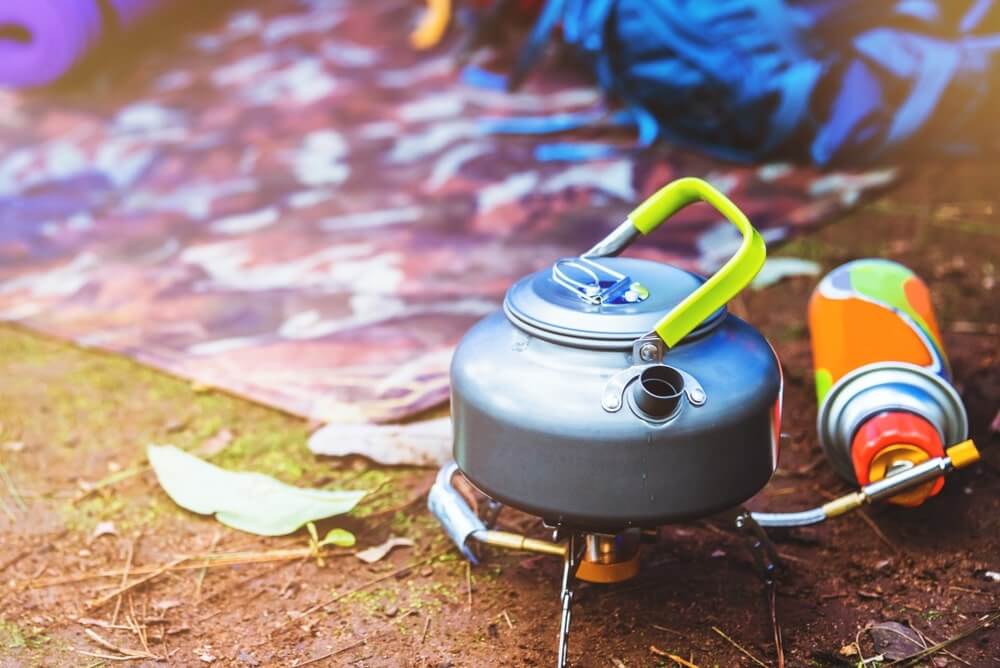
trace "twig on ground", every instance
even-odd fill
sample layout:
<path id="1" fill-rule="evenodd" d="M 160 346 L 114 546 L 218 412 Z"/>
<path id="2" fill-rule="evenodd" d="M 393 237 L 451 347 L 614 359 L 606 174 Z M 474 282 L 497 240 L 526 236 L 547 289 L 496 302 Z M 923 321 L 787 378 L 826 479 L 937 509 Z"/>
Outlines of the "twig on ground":
<path id="1" fill-rule="evenodd" d="M 158 660 L 162 658 L 147 651 L 137 650 L 133 650 L 117 646 L 107 640 L 91 629 L 87 628 L 83 630 L 86 635 L 103 648 L 116 652 L 124 657 L 135 658 L 144 658 Z"/>
<path id="2" fill-rule="evenodd" d="M 240 588 L 253 581 L 272 574 L 286 567 L 292 563 L 291 561 L 284 561 L 265 571 L 244 578 L 204 597 L 201 602 L 204 603 L 212 600 L 219 596 L 229 593 L 238 588 Z M 220 610 L 216 610 L 208 615 L 202 617 L 196 621 L 201 623 L 214 616 L 219 614 Z M 308 556 L 303 559 L 308 560 Z"/>
<path id="3" fill-rule="evenodd" d="M 712 625 L 712 630 L 755 663 L 763 668 L 769 668 L 769 666 L 759 659 L 717 627 Z"/>
<path id="4" fill-rule="evenodd" d="M 667 658 L 679 665 L 685 668 L 698 668 L 698 666 L 691 662 L 681 657 L 659 649 L 654 645 L 650 645 L 650 652 L 657 656 Z"/>
<path id="5" fill-rule="evenodd" d="M 319 662 L 345 652 L 367 643 L 367 639 L 362 639 L 352 644 L 330 652 L 324 655 L 311 659 L 299 664 L 294 664 L 296 668 L 300 668 L 304 666 Z"/>
<path id="6" fill-rule="evenodd" d="M 923 643 L 921 649 L 925 649 L 929 646 L 939 642 L 930 638 L 910 622 L 906 625 L 917 634 Z M 942 653 L 947 654 L 947 655 L 968 666 L 973 665 L 946 649 L 942 649 Z M 903 634 L 896 630 L 892 629 L 895 633 L 902 636 Z"/>
<path id="7" fill-rule="evenodd" d="M 148 658 L 143 656 L 116 656 L 95 652 L 91 652 L 74 648 L 69 648 L 74 652 L 81 655 L 91 657 L 103 659 L 92 666 L 100 666 L 105 661 L 115 661 L 124 662 L 136 660 L 140 660 Z"/>
<path id="8" fill-rule="evenodd" d="M 785 664 L 785 658 L 783 648 L 781 629 L 777 616 L 776 603 L 776 586 L 773 581 L 767 585 L 768 592 L 767 596 L 768 600 L 769 615 L 774 639 L 777 663 L 777 668 L 784 668 Z"/>
<path id="9" fill-rule="evenodd" d="M 509 629 L 513 630 L 513 624 L 506 609 L 504 609 L 501 614 L 505 620 L 506 624 L 508 625 Z"/>
<path id="10" fill-rule="evenodd" d="M 966 593 L 989 596 L 993 597 L 993 593 L 981 590 L 952 585 L 949 585 L 949 589 Z M 4 569 L 0 568 L 0 572 Z"/>
<path id="11" fill-rule="evenodd" d="M 431 621 L 431 617 L 428 615 L 425 619 L 425 621 L 421 635 L 420 640 L 420 644 L 422 645 L 426 638 L 429 628 Z"/>
<path id="12" fill-rule="evenodd" d="M 135 540 L 129 542 L 125 566 L 119 586 L 119 588 L 123 587 L 126 585 L 129 574 L 129 569 L 131 568 L 134 555 Z M 116 604 L 112 616 L 111 621 L 112 625 L 116 623 L 120 609 L 121 601 L 120 594 L 116 599 Z"/>
<path id="13" fill-rule="evenodd" d="M 300 547 L 257 552 L 242 552 L 211 554 L 184 555 L 167 564 L 131 568 L 131 575 L 140 575 L 163 571 L 176 571 L 282 561 L 290 561 L 311 556 L 311 549 L 307 547 Z M 55 586 L 108 577 L 120 577 L 123 572 L 122 568 L 47 578 L 32 578 L 21 584 L 27 588 L 34 588 Z M 353 551 L 326 553 L 327 558 L 354 555 Z"/>
<path id="14" fill-rule="evenodd" d="M 203 567 L 196 576 L 196 580 L 194 596 L 196 606 L 200 602 L 203 583 L 207 571 L 207 567 Z M 221 538 L 222 535 L 217 528 L 213 534 L 213 538 L 209 547 L 208 552 L 211 553 L 215 550 Z"/>
<path id="15" fill-rule="evenodd" d="M 146 611 L 144 606 L 143 613 L 143 623 L 140 625 L 137 619 L 134 606 L 134 598 L 130 593 L 129 598 L 129 615 L 126 620 L 132 628 L 132 630 L 137 636 L 146 653 L 151 653 L 148 643 L 146 631 L 145 616 Z"/>
<path id="16" fill-rule="evenodd" d="M 670 633 L 684 639 L 688 639 L 686 635 L 673 629 L 655 624 L 651 624 L 652 628 L 662 631 Z"/>
<path id="17" fill-rule="evenodd" d="M 942 651 L 953 644 L 975 633 L 984 628 L 991 626 L 993 622 L 1000 619 L 1000 610 L 998 610 L 986 615 L 975 624 L 946 640 L 935 644 L 910 656 L 885 664 L 885 668 L 896 667 L 901 668 L 918 664 L 924 659 Z"/>
<path id="18" fill-rule="evenodd" d="M 12 523 L 17 521 L 17 517 L 10 508 L 4 499 L 0 496 L 0 508 Z"/>
<path id="19" fill-rule="evenodd" d="M 393 578 L 402 573 L 430 562 L 448 553 L 451 548 L 445 548 L 423 559 L 419 560 L 370 580 L 348 590 L 339 593 L 327 600 L 316 604 L 299 613 L 294 613 L 291 618 L 271 631 L 270 636 L 307 616 L 340 600 L 389 579 Z"/>
<path id="20" fill-rule="evenodd" d="M 62 538 L 68 533 L 68 529 L 63 529 L 37 546 L 23 550 L 0 565 L 0 573 L 5 571 L 22 560 L 32 555 L 43 551 L 49 548 L 56 542 Z"/>
<path id="21" fill-rule="evenodd" d="M 901 554 L 902 550 L 886 536 L 864 509 L 857 509 L 855 512 L 859 518 L 866 523 L 881 541 L 887 545 L 895 554 Z"/>
<path id="22" fill-rule="evenodd" d="M 296 564 L 295 570 L 292 574 L 286 581 L 278 593 L 278 597 L 283 597 L 285 594 L 296 581 L 303 565 L 309 561 L 308 556 L 298 561 Z"/>
<path id="23" fill-rule="evenodd" d="M 7 488 L 9 493 L 18 509 L 22 512 L 26 512 L 28 509 L 26 504 L 22 496 L 18 490 L 9 474 L 4 466 L 0 463 L 0 478 L 2 478 L 4 483 Z"/>
<path id="24" fill-rule="evenodd" d="M 114 624 L 108 621 L 99 619 L 81 617 L 74 620 L 79 624 L 83 626 L 96 626 L 107 629 L 120 630 L 129 630 L 128 625 Z"/>
<path id="25" fill-rule="evenodd" d="M 152 470 L 149 464 L 145 463 L 119 471 L 108 476 L 91 485 L 70 500 L 70 504 L 74 505 L 103 489 L 138 475 Z"/>
<path id="26" fill-rule="evenodd" d="M 91 601 L 87 605 L 88 609 L 93 610 L 100 607 L 117 596 L 136 587 L 146 583 L 152 580 L 166 572 L 172 567 L 176 566 L 185 560 L 187 557 L 180 557 L 159 569 L 139 579 L 118 588 L 114 591 Z"/>

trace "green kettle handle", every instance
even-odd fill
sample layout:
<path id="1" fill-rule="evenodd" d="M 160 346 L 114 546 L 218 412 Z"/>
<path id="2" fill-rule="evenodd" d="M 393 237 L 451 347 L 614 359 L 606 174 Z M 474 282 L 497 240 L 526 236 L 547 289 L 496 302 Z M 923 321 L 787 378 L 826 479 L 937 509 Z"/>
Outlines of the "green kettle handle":
<path id="1" fill-rule="evenodd" d="M 723 306 L 747 286 L 763 266 L 766 256 L 766 247 L 762 237 L 739 208 L 723 194 L 702 179 L 688 177 L 672 182 L 660 189 L 630 213 L 623 228 L 630 224 L 629 233 L 649 234 L 677 212 L 690 204 L 701 201 L 713 207 L 742 233 L 743 239 L 738 251 L 715 273 L 658 321 L 654 330 L 669 348 L 674 346 L 719 308 Z"/>

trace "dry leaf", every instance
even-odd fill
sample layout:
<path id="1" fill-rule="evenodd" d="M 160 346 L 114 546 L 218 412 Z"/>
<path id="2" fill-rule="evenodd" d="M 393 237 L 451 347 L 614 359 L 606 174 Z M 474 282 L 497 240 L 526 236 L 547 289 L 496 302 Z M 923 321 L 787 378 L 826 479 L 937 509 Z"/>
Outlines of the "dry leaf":
<path id="1" fill-rule="evenodd" d="M 379 425 L 363 423 L 328 424 L 312 434 L 308 442 L 308 447 L 314 454 L 332 456 L 362 455 L 384 465 L 439 466 L 452 458 L 452 431 L 450 418 L 446 417 L 397 425 Z"/>
<path id="2" fill-rule="evenodd" d="M 847 657 L 857 656 L 860 653 L 854 643 L 850 643 L 840 648 L 839 653 L 841 655 Z"/>
<path id="3" fill-rule="evenodd" d="M 755 290 L 763 289 L 775 284 L 788 277 L 807 276 L 817 276 L 822 268 L 815 262 L 798 258 L 780 257 L 773 257 L 768 259 L 751 283 L 751 288 Z"/>
<path id="4" fill-rule="evenodd" d="M 223 451 L 234 439 L 234 434 L 229 428 L 222 428 L 214 435 L 202 443 L 199 447 L 195 449 L 196 454 L 203 457 L 211 457 Z"/>
<path id="5" fill-rule="evenodd" d="M 916 652 L 925 649 L 926 645 L 915 631 L 909 627 L 897 622 L 889 621 L 875 624 L 868 629 L 876 651 L 887 659 L 896 660 L 905 658 Z"/>

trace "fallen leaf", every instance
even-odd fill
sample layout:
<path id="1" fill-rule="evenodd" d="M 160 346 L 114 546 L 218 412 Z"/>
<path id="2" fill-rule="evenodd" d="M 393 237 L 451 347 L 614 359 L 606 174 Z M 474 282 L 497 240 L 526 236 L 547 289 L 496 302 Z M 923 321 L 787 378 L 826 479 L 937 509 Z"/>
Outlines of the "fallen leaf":
<path id="1" fill-rule="evenodd" d="M 227 428 L 223 428 L 196 448 L 195 452 L 199 455 L 205 457 L 210 457 L 223 451 L 234 439 L 234 433 Z"/>
<path id="2" fill-rule="evenodd" d="M 887 659 L 894 660 L 905 658 L 927 647 L 915 631 L 909 627 L 894 621 L 887 621 L 872 625 L 868 630 L 876 651 Z"/>
<path id="3" fill-rule="evenodd" d="M 190 421 L 190 417 L 186 417 L 178 419 L 171 419 L 165 424 L 164 429 L 167 433 L 173 433 L 184 430 L 188 425 Z"/>
<path id="4" fill-rule="evenodd" d="M 91 541 L 106 535 L 117 535 L 115 524 L 110 521 L 104 521 L 97 523 L 90 537 Z"/>
<path id="5" fill-rule="evenodd" d="M 380 545 L 371 547 L 360 551 L 355 554 L 357 558 L 368 564 L 378 562 L 391 552 L 395 547 L 414 547 L 414 542 L 410 539 L 398 537 L 391 537 Z"/>
<path id="6" fill-rule="evenodd" d="M 777 283 L 785 278 L 800 276 L 815 276 L 819 274 L 821 269 L 820 265 L 815 262 L 798 258 L 774 257 L 768 259 L 751 283 L 751 289 L 758 290 L 766 288 Z"/>
<path id="7" fill-rule="evenodd" d="M 291 486 L 260 473 L 228 471 L 208 463 L 173 446 L 151 445 L 147 449 L 147 455 L 161 486 L 174 502 L 186 509 L 199 514 L 214 514 L 217 520 L 230 527 L 253 534 L 272 536 L 290 534 L 308 522 L 350 512 L 365 495 L 364 491 L 335 491 L 308 489 Z"/>
<path id="8" fill-rule="evenodd" d="M 840 648 L 839 655 L 847 657 L 856 656 L 860 653 L 854 643 L 850 643 Z"/>
<path id="9" fill-rule="evenodd" d="M 452 458 L 452 431 L 450 418 L 446 417 L 397 425 L 382 425 L 359 423 L 328 424 L 312 434 L 308 441 L 308 447 L 314 454 L 339 457 L 351 455 L 362 455 L 384 465 L 402 465 L 439 466 Z"/>

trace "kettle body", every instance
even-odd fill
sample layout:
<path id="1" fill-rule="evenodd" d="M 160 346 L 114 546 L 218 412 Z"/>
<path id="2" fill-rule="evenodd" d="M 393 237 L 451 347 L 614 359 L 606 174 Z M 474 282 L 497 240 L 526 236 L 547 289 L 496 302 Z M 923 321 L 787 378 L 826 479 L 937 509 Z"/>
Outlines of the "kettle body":
<path id="1" fill-rule="evenodd" d="M 588 531 L 615 532 L 628 527 L 650 527 L 705 516 L 739 505 L 767 484 L 777 465 L 782 384 L 780 366 L 772 347 L 753 327 L 727 311 L 724 303 L 750 280 L 763 262 L 763 243 L 747 221 L 742 250 L 709 280 L 671 266 L 646 260 L 615 257 L 641 230 L 642 206 L 613 235 L 581 257 L 565 259 L 512 285 L 501 309 L 477 323 L 462 339 L 452 360 L 451 377 L 455 460 L 465 476 L 491 498 L 543 518 L 550 525 Z M 690 190 L 672 193 L 674 206 L 653 211 L 658 223 L 689 201 L 706 200 L 733 220 L 735 207 L 704 182 L 686 179 L 665 187 L 661 193 L 684 183 Z"/>

